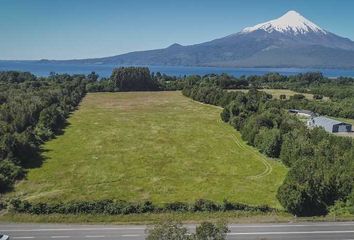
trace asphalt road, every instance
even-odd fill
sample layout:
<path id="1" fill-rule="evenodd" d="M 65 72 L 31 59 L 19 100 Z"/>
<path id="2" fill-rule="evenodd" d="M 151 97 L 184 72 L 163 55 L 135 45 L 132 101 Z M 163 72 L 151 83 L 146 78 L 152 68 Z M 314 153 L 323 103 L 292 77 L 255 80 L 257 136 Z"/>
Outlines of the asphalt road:
<path id="1" fill-rule="evenodd" d="M 96 239 L 103 240 L 139 240 L 145 238 L 145 231 L 146 226 L 138 225 L 78 225 L 72 224 L 68 225 L 62 224 L 0 224 L 0 233 L 9 235 L 13 239 L 45 239 L 92 240 Z M 228 239 L 244 239 L 248 240 L 253 239 L 263 240 L 268 239 L 298 239 L 300 240 L 309 239 L 328 240 L 326 239 L 347 240 L 354 239 L 354 222 L 332 223 L 303 223 L 281 224 L 233 224 L 229 226 L 231 231 L 228 235 Z M 194 229 L 195 225 L 187 225 L 188 228 Z"/>

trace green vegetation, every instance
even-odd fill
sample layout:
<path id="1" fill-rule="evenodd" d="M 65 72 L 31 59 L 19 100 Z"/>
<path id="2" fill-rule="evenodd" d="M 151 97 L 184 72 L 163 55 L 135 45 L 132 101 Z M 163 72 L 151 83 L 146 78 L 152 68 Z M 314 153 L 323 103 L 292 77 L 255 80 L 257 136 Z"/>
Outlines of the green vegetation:
<path id="1" fill-rule="evenodd" d="M 262 91 L 267 93 L 268 94 L 272 95 L 274 99 L 288 99 L 296 94 L 300 94 L 299 93 L 288 89 L 259 89 L 259 91 Z M 304 95 L 306 99 L 311 100 L 315 99 L 315 95 L 314 94 L 306 93 L 302 93 L 302 95 Z M 246 93 L 250 90 L 247 89 L 235 89 L 229 91 L 240 91 Z M 324 97 L 321 99 L 325 100 L 328 100 L 328 97 Z M 316 96 L 318 98 L 317 94 Z"/>
<path id="2" fill-rule="evenodd" d="M 84 219 L 93 214 L 98 222 L 105 216 L 114 221 L 116 214 L 129 221 L 140 215 L 155 220 L 167 215 L 178 216 L 182 219 L 198 218 L 205 212 L 219 216 L 243 212 L 251 215 L 273 211 L 269 206 L 301 216 L 309 216 L 327 214 L 353 215 L 354 205 L 354 144 L 352 139 L 334 136 L 319 128 L 308 129 L 302 121 L 287 112 L 290 108 L 311 110 L 319 114 L 345 118 L 349 123 L 354 117 L 354 80 L 350 78 L 328 79 L 317 73 L 307 73 L 288 77 L 273 73 L 264 75 L 235 78 L 225 74 L 219 75 L 211 74 L 203 76 L 173 77 L 158 73 L 150 73 L 148 68 L 116 68 L 109 79 L 100 79 L 94 72 L 88 75 L 52 75 L 47 78 L 38 78 L 28 73 L 4 72 L 0 73 L 0 191 L 10 191 L 13 182 L 26 176 L 26 180 L 17 183 L 14 190 L 1 197 L 0 209 L 7 208 L 8 212 L 3 219 L 65 221 Z M 103 91 L 107 92 L 172 90 L 183 89 L 183 94 L 199 102 L 186 98 L 177 92 L 90 93 L 66 122 L 67 118 L 80 102 L 86 91 L 92 92 Z M 228 89 L 248 89 L 239 91 L 232 91 Z M 42 217 L 44 213 L 53 217 Z M 205 105 L 200 102 L 218 106 Z"/>
<path id="3" fill-rule="evenodd" d="M 191 212 L 151 213 L 144 213 L 124 215 L 85 214 L 40 214 L 42 215 L 16 213 L 10 212 L 0 215 L 0 222 L 20 222 L 65 223 L 106 223 L 129 224 L 146 224 L 164 221 L 167 219 L 172 219 L 180 221 L 189 222 L 193 221 L 194 222 L 226 220 L 233 223 L 268 222 L 287 222 L 296 220 L 293 216 L 287 213 L 283 212 L 260 213 L 258 212 L 234 211 L 228 211 L 226 212 Z M 321 221 L 324 220 L 333 220 L 333 218 L 312 218 L 308 219 L 302 218 L 298 221 L 315 220 Z M 340 218 L 346 220 L 354 219 L 349 217 L 347 218 Z"/>
<path id="4" fill-rule="evenodd" d="M 262 152 L 271 157 L 279 157 L 290 169 L 283 183 L 278 190 L 277 197 L 286 210 L 294 214 L 303 216 L 327 214 L 336 201 L 343 201 L 349 198 L 353 188 L 354 180 L 354 144 L 351 138 L 343 138 L 332 135 L 319 128 L 310 130 L 297 118 L 288 114 L 287 109 L 299 106 L 313 106 L 321 110 L 320 102 L 307 100 L 301 95 L 295 95 L 288 100 L 272 100 L 270 95 L 252 88 L 247 93 L 222 90 L 207 78 L 201 78 L 191 84 L 187 84 L 183 92 L 187 96 L 189 96 L 195 100 L 224 107 L 221 116 L 222 120 L 229 123 L 241 132 L 242 136 L 249 144 L 258 148 Z M 342 108 L 337 102 L 332 102 L 336 108 Z M 308 79 L 311 84 L 321 80 Z M 322 111 L 330 112 L 334 110 L 322 108 Z M 315 74 L 307 77 L 319 76 Z M 307 81 L 301 77 L 301 81 Z"/>
<path id="5" fill-rule="evenodd" d="M 280 162 L 266 159 L 253 148 L 245 144 L 241 139 L 239 133 L 233 131 L 231 127 L 218 120 L 221 109 L 212 106 L 200 104 L 182 96 L 180 92 L 143 92 L 139 93 L 105 93 L 87 94 L 80 107 L 69 119 L 69 125 L 63 135 L 46 143 L 43 148 L 43 157 L 46 159 L 42 167 L 29 170 L 26 180 L 16 185 L 15 192 L 7 197 L 17 196 L 32 201 L 46 201 L 50 202 L 76 200 L 115 199 L 133 201 L 150 200 L 157 204 L 178 201 L 189 202 L 203 198 L 221 202 L 224 199 L 254 205 L 267 204 L 274 207 L 280 207 L 275 197 L 278 186 L 282 183 L 286 171 Z"/>
<path id="6" fill-rule="evenodd" d="M 26 223 L 30 222 L 45 223 L 84 223 L 88 224 L 103 223 L 126 224 L 148 224 L 160 222 L 169 219 L 186 222 L 196 222 L 211 221 L 226 220 L 231 223 L 268 223 L 316 221 L 354 221 L 354 214 L 348 214 L 337 211 L 325 216 L 297 217 L 285 212 L 265 213 L 238 211 L 228 211 L 226 212 L 198 212 L 192 213 L 188 212 L 184 213 L 144 213 L 124 215 L 85 214 L 44 214 L 40 215 L 15 213 L 5 213 L 0 216 L 0 222 L 21 222 Z M 343 209 L 341 205 L 339 210 Z"/>
<path id="7" fill-rule="evenodd" d="M 320 72 L 311 72 L 290 76 L 281 75 L 277 73 L 270 73 L 260 76 L 242 76 L 238 78 L 224 74 L 219 75 L 215 74 L 210 74 L 203 76 L 193 76 L 175 77 L 167 76 L 158 72 L 150 75 L 148 69 L 131 67 L 116 69 L 110 78 L 91 82 L 86 89 L 90 92 L 107 91 L 115 92 L 120 91 L 145 90 L 140 85 L 144 83 L 143 78 L 149 79 L 146 83 L 150 90 L 180 90 L 191 85 L 198 83 L 202 80 L 203 84 L 216 86 L 222 89 L 245 92 L 252 88 L 261 90 L 273 95 L 273 99 L 287 100 L 292 99 L 300 101 L 287 101 L 287 107 L 310 110 L 319 114 L 354 119 L 354 82 L 352 78 L 343 78 L 333 79 L 325 78 Z M 120 87 L 117 83 L 117 76 L 123 76 L 128 82 L 132 82 L 134 86 L 127 84 L 131 87 L 125 89 Z M 141 79 L 139 76 L 145 76 Z"/>
<path id="8" fill-rule="evenodd" d="M 66 119 L 79 103 L 81 99 L 85 94 L 85 75 L 70 76 L 65 74 L 59 75 L 54 74 L 47 78 L 38 78 L 29 73 L 11 72 L 0 72 L 0 176 L 0 193 L 10 190 L 15 181 L 24 177 L 26 168 L 32 168 L 40 165 L 42 161 L 40 146 L 43 142 L 53 138 L 58 134 L 65 125 Z"/>
<path id="9" fill-rule="evenodd" d="M 88 214 L 123 215 L 145 213 L 179 212 L 211 212 L 242 211 L 263 213 L 276 211 L 277 210 L 266 206 L 250 206 L 243 204 L 231 202 L 225 200 L 221 203 L 219 203 L 208 200 L 199 199 L 192 203 L 175 202 L 157 205 L 149 201 L 139 203 L 129 202 L 120 200 L 112 201 L 114 200 L 76 201 L 53 203 L 40 202 L 38 203 L 32 203 L 26 200 L 12 199 L 8 204 L 7 208 L 12 212 L 20 213 L 35 214 Z"/>
<path id="10" fill-rule="evenodd" d="M 113 69 L 112 76 L 108 79 L 102 79 L 98 82 L 98 76 L 94 72 L 88 75 L 88 79 L 87 90 L 90 92 L 111 92 L 142 91 L 151 91 L 159 89 L 158 83 L 154 76 L 150 74 L 150 70 L 145 67 L 121 67 L 119 68 Z"/>
<path id="11" fill-rule="evenodd" d="M 341 121 L 354 125 L 354 119 L 345 118 L 341 118 L 331 117 L 331 118 Z"/>
<path id="12" fill-rule="evenodd" d="M 167 220 L 149 227 L 146 232 L 147 232 L 146 240 L 163 240 L 167 239 L 180 240 L 206 240 L 210 239 L 215 240 L 226 240 L 227 233 L 230 231 L 228 227 L 226 222 L 220 222 L 216 223 L 208 222 L 203 222 L 198 226 L 196 226 L 195 233 L 190 233 L 187 228 L 183 226 L 182 222 L 170 221 L 172 220 Z"/>

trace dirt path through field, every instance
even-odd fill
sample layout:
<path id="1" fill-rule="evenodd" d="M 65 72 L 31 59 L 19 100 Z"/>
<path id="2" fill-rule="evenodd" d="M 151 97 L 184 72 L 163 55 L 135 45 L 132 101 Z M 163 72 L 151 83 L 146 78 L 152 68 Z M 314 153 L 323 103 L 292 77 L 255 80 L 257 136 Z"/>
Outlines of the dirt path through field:
<path id="1" fill-rule="evenodd" d="M 257 179 L 262 178 L 271 174 L 272 170 L 273 170 L 271 164 L 269 164 L 267 160 L 263 155 L 259 154 L 258 154 L 253 151 L 247 146 L 246 146 L 241 142 L 239 140 L 234 134 L 230 134 L 231 137 L 237 146 L 242 149 L 246 151 L 251 154 L 257 155 L 257 156 L 261 155 L 260 161 L 261 161 L 265 168 L 264 171 L 259 174 L 246 177 L 249 179 Z M 217 123 L 224 125 L 222 124 L 226 124 L 221 121 L 221 119 L 219 119 L 218 118 Z"/>

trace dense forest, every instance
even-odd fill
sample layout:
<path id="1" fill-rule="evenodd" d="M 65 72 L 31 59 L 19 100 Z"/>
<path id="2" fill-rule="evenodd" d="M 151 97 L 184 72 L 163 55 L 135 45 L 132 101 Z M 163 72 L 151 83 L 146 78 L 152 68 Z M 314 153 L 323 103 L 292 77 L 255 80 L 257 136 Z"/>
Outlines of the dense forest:
<path id="1" fill-rule="evenodd" d="M 10 72 L 0 72 L 0 175 L 0 193 L 9 190 L 17 179 L 21 179 L 25 173 L 25 169 L 37 166 L 41 164 L 40 147 L 41 143 L 54 137 L 65 126 L 65 120 L 71 111 L 73 111 L 85 94 L 85 75 L 80 75 L 72 76 L 64 74 L 60 75 L 53 74 L 46 78 L 39 78 L 29 73 L 12 71 Z"/>
<path id="2" fill-rule="evenodd" d="M 160 90 L 158 83 L 155 78 L 153 74 L 151 74 L 149 69 L 145 67 L 121 67 L 113 69 L 112 75 L 109 79 L 104 78 L 98 81 L 98 76 L 94 72 L 88 75 L 89 81 L 87 88 L 87 92 L 114 92 L 137 91 L 151 91 Z"/>
<path id="3" fill-rule="evenodd" d="M 328 214 L 329 208 L 339 201 L 350 201 L 353 197 L 352 189 L 354 182 L 354 148 L 352 139 L 332 135 L 319 128 L 310 130 L 296 117 L 288 113 L 287 109 L 312 106 L 316 109 L 321 109 L 323 101 L 307 100 L 299 96 L 288 99 L 277 100 L 267 93 L 258 90 L 252 83 L 247 93 L 232 91 L 227 91 L 221 88 L 218 82 L 210 81 L 210 78 L 188 77 L 186 83 L 183 94 L 198 101 L 224 107 L 221 116 L 222 120 L 229 123 L 236 129 L 240 131 L 244 140 L 249 144 L 256 147 L 263 153 L 272 158 L 278 158 L 290 169 L 276 196 L 287 211 L 300 216 Z M 330 104 L 335 106 L 344 111 L 353 109 L 345 109 L 346 106 L 336 106 L 342 103 L 331 96 L 333 100 Z M 301 79 L 302 81 L 315 75 L 309 75 Z M 309 79 L 311 88 L 317 89 Z M 265 81 L 258 82 L 265 85 Z M 329 108 L 326 113 L 331 113 Z M 295 81 L 291 83 L 301 84 Z"/>

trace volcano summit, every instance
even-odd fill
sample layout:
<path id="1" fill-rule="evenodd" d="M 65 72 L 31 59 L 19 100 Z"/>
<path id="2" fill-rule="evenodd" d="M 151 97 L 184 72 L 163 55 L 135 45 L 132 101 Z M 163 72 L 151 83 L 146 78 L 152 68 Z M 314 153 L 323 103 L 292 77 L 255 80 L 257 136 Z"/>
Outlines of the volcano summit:
<path id="1" fill-rule="evenodd" d="M 338 36 L 320 27 L 304 17 L 296 11 L 290 11 L 279 18 L 244 29 L 240 32 L 207 42 L 193 45 L 183 46 L 175 43 L 166 48 L 162 49 L 134 52 L 110 57 L 91 59 L 73 60 L 71 61 L 86 63 L 140 65 L 200 66 L 235 67 L 305 67 L 328 68 L 354 68 L 354 42 L 349 39 Z"/>

